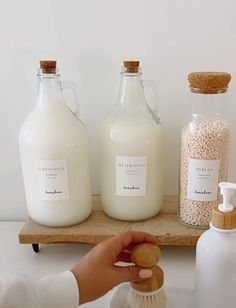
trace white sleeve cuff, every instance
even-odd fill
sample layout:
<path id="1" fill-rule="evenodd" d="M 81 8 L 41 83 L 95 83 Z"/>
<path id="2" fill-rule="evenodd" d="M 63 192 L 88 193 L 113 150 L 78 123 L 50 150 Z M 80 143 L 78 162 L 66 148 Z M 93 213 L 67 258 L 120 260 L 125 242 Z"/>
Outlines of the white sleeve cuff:
<path id="1" fill-rule="evenodd" d="M 62 273 L 57 275 L 47 276 L 37 281 L 35 287 L 35 295 L 36 299 L 37 307 L 52 308 L 52 307 L 61 308 L 74 308 L 78 307 L 79 299 L 79 294 L 78 285 L 75 277 L 73 273 L 69 271 L 66 271 Z"/>

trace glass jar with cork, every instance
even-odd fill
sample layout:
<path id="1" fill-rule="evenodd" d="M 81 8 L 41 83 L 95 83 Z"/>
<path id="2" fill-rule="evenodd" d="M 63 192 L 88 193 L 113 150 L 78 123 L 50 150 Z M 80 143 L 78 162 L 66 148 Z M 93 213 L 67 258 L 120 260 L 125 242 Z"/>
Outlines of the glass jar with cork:
<path id="1" fill-rule="evenodd" d="M 102 152 L 101 191 L 101 197 L 103 208 L 106 214 L 116 219 L 132 221 L 147 219 L 157 214 L 162 206 L 163 192 L 163 131 L 159 116 L 157 102 L 155 81 L 145 81 L 141 79 L 141 69 L 138 61 L 124 61 L 124 65 L 121 74 L 121 82 L 116 107 L 112 115 L 105 120 L 102 126 L 102 134 L 101 138 Z"/>
<path id="2" fill-rule="evenodd" d="M 180 185 L 179 204 L 178 214 L 180 221 L 185 224 L 190 226 L 202 228 L 208 228 L 211 218 L 212 209 L 214 205 L 219 204 L 221 198 L 219 192 L 218 186 L 219 182 L 226 181 L 228 162 L 229 134 L 229 125 L 226 119 L 223 118 L 220 111 L 227 99 L 227 88 L 232 76 L 228 73 L 222 72 L 194 72 L 189 74 L 188 79 L 190 84 L 192 107 L 192 118 L 190 122 L 183 127 L 181 135 Z"/>
<path id="3" fill-rule="evenodd" d="M 19 135 L 19 145 L 28 212 L 30 217 L 38 223 L 44 225 L 52 227 L 58 227 L 69 226 L 80 222 L 84 220 L 90 215 L 92 208 L 91 184 L 90 175 L 89 149 L 87 129 L 77 116 L 77 112 L 68 106 L 62 90 L 67 86 L 69 90 L 73 90 L 73 82 L 61 83 L 60 76 L 57 67 L 57 62 L 50 60 L 42 60 L 38 71 L 39 85 L 38 97 L 36 105 L 22 126 Z M 76 93 L 74 90 L 72 93 L 76 104 Z"/>

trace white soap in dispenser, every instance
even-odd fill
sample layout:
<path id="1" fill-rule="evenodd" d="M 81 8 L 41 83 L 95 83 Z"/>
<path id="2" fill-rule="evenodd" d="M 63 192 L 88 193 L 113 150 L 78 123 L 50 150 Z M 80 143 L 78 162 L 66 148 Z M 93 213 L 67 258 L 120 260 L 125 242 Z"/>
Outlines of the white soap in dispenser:
<path id="1" fill-rule="evenodd" d="M 194 308 L 231 308 L 236 307 L 236 208 L 230 203 L 230 199 L 236 189 L 236 184 L 225 182 L 219 183 L 220 191 L 223 196 L 223 203 L 213 208 L 212 219 L 210 225 L 210 229 L 203 233 L 199 239 L 197 244 L 196 259 L 195 290 L 194 295 Z"/>

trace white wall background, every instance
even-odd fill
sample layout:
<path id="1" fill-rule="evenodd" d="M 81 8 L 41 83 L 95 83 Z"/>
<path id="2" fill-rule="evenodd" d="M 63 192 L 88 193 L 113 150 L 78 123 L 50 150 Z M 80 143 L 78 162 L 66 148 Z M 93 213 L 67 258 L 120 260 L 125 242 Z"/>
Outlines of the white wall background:
<path id="1" fill-rule="evenodd" d="M 79 82 L 80 100 L 83 105 L 82 119 L 88 128 L 91 143 L 93 182 L 93 193 L 99 193 L 99 153 L 98 130 L 103 119 L 109 114 L 115 102 L 120 77 L 119 73 L 123 59 L 140 59 L 145 79 L 153 79 L 158 81 L 162 121 L 164 125 L 166 142 L 165 194 L 176 194 L 178 190 L 178 170 L 180 129 L 184 118 L 191 111 L 186 76 L 190 71 L 203 70 L 221 70 L 230 72 L 232 77 L 230 98 L 225 113 L 232 126 L 232 143 L 230 157 L 229 180 L 236 181 L 236 50 L 236 2 L 232 0 L 83 0 L 42 0 L 38 1 L 26 0 L 0 0 L 0 171 L 0 220 L 24 219 L 27 214 L 19 157 L 17 139 L 20 126 L 35 104 L 37 91 L 37 82 L 36 73 L 39 59 L 52 58 L 58 60 L 62 79 Z"/>

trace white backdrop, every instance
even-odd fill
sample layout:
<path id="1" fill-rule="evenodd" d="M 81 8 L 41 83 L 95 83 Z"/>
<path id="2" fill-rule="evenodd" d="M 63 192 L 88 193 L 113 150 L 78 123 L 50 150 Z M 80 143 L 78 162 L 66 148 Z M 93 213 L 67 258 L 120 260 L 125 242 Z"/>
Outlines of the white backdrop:
<path id="1" fill-rule="evenodd" d="M 229 180 L 236 181 L 236 111 L 236 2 L 232 0 L 83 0 L 42 0 L 38 1 L 26 0 L 0 0 L 0 142 L 1 146 L 0 157 L 0 220 L 22 219 L 26 217 L 25 199 L 19 159 L 17 139 L 20 126 L 34 106 L 37 93 L 37 82 L 36 73 L 39 59 L 53 58 L 58 60 L 61 74 L 63 80 L 72 80 L 79 83 L 80 101 L 83 106 L 82 119 L 89 131 L 93 180 L 93 193 L 99 193 L 99 147 L 98 130 L 102 121 L 111 111 L 116 99 L 120 76 L 120 69 L 123 59 L 140 59 L 145 79 L 153 79 L 158 81 L 162 123 L 165 128 L 166 151 L 165 172 L 165 194 L 178 194 L 178 170 L 180 129 L 184 119 L 191 110 L 188 92 L 187 74 L 191 71 L 208 70 L 228 71 L 232 74 L 231 91 L 225 114 L 231 123 L 232 139 L 229 170 Z"/>

